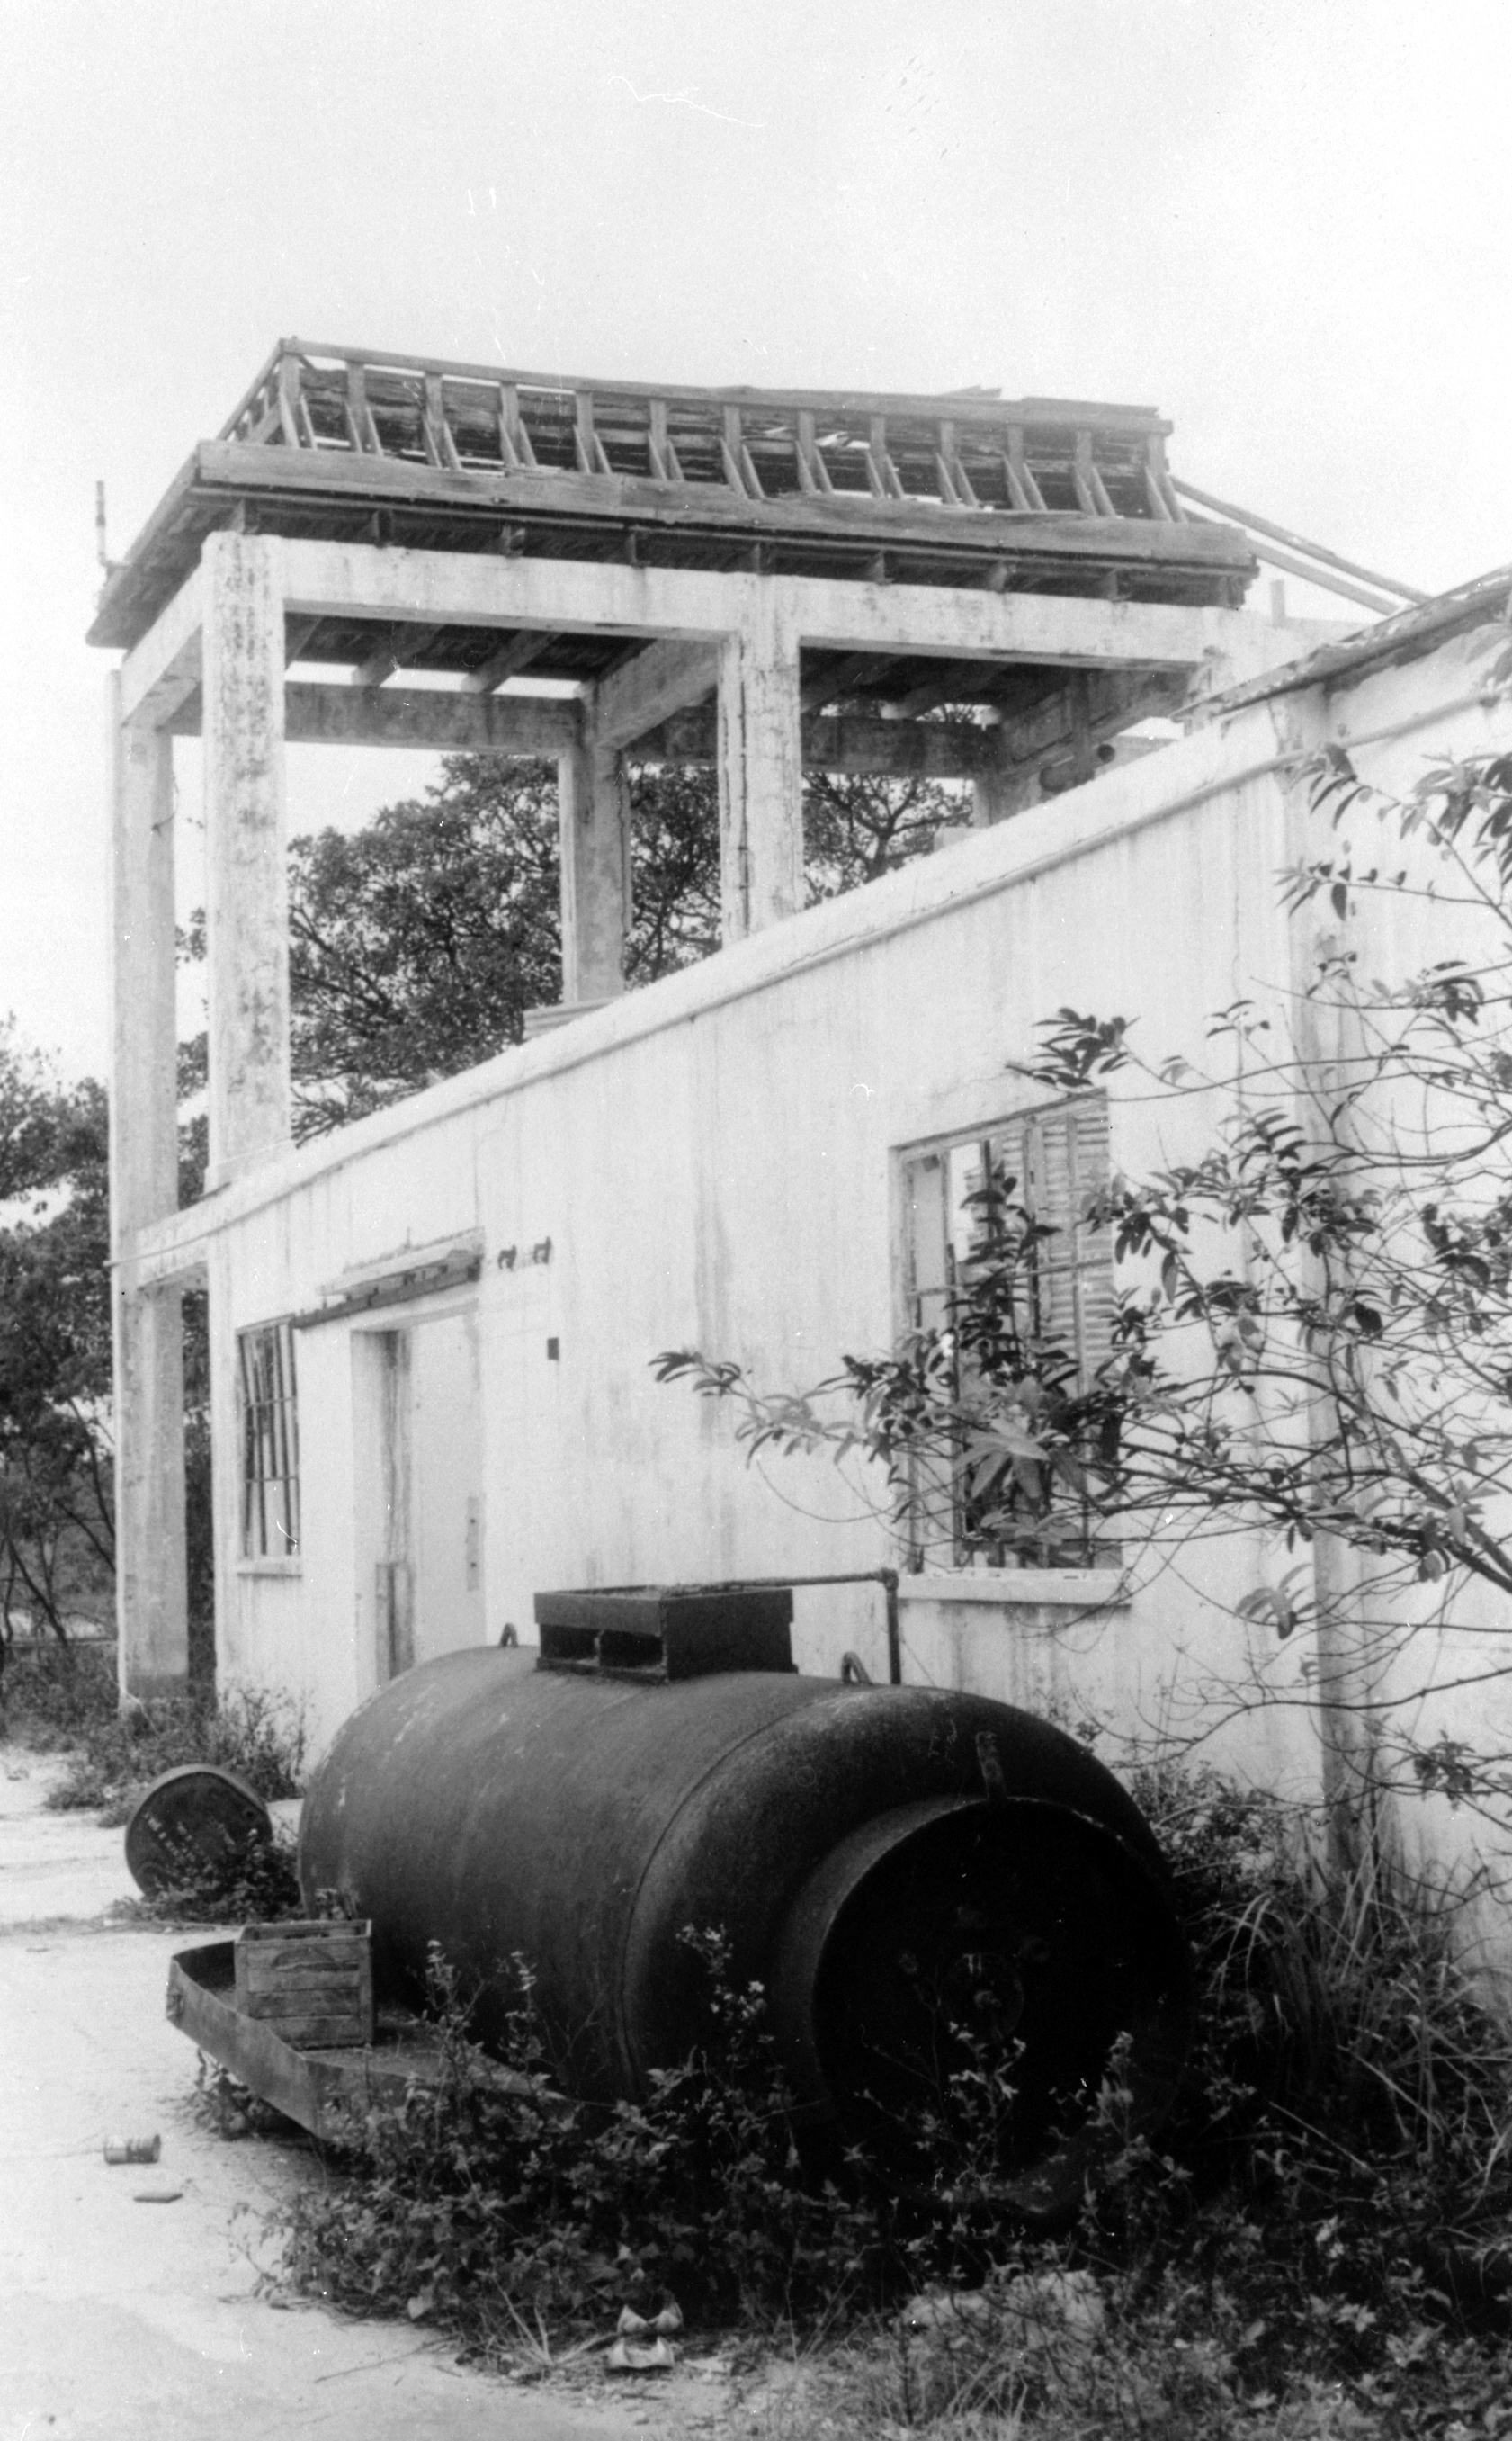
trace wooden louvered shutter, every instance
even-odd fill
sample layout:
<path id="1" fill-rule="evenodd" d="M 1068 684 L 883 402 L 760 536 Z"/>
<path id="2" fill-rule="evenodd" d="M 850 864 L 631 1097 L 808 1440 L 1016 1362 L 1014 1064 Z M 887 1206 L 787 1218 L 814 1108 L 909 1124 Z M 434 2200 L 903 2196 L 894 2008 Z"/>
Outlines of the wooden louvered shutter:
<path id="1" fill-rule="evenodd" d="M 1088 1095 L 1025 1117 L 994 1133 L 993 1157 L 999 1169 L 1019 1180 L 1016 1194 L 1038 1222 L 1055 1233 L 1038 1243 L 1034 1263 L 1032 1332 L 1064 1349 L 1075 1366 L 1079 1387 L 1087 1387 L 1109 1350 L 1115 1311 L 1110 1234 L 1106 1225 L 1094 1226 L 1087 1217 L 1089 1201 L 1106 1185 L 1109 1172 L 1108 1111 L 1104 1095 Z"/>

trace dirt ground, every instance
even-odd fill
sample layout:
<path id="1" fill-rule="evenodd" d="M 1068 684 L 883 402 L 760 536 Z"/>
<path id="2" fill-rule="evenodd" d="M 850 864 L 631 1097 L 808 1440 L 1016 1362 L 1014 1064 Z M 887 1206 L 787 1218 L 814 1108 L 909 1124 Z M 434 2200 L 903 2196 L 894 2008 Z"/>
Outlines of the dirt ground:
<path id="1" fill-rule="evenodd" d="M 343 2322 L 315 2306 L 281 2306 L 256 2290 L 270 2251 L 261 2217 L 294 2180 L 321 2174 L 310 2151 L 258 2139 L 230 2144 L 197 2123 L 191 2107 L 196 2054 L 164 2016 L 168 1958 L 196 1936 L 111 1923 L 109 1907 L 134 1894 L 117 1831 L 43 1808 L 56 1763 L 0 1745 L 0 2029 L 8 2072 L 0 2083 L 0 2441 L 171 2441 L 233 2433 L 238 2441 L 281 2441 L 305 2432 L 341 2441 L 639 2441 L 643 2432 L 692 2433 L 718 2419 L 711 2386 L 691 2372 L 586 2396 L 519 2387 L 458 2367 L 444 2348 L 405 2325 Z M 106 2137 L 159 2133 L 162 2159 L 153 2167 L 107 2166 L 101 2149 Z"/>

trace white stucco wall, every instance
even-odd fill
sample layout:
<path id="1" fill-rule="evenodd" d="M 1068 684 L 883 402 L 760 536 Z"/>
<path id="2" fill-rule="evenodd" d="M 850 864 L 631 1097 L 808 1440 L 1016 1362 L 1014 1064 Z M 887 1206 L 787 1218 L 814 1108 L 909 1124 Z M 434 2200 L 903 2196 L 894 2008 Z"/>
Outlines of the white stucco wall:
<path id="1" fill-rule="evenodd" d="M 297 1565 L 259 1570 L 238 1562 L 234 1332 L 313 1306 L 351 1275 L 472 1236 L 482 1253 L 479 1281 L 446 1301 L 477 1304 L 480 1367 L 482 1634 L 513 1620 L 531 1640 L 533 1592 L 549 1586 L 873 1567 L 896 1556 L 856 1486 L 825 1461 L 746 1468 L 726 1411 L 653 1382 L 650 1358 L 675 1345 L 742 1361 L 769 1388 L 811 1383 L 846 1353 L 882 1349 L 898 1327 L 895 1161 L 900 1148 L 1044 1100 L 1011 1071 L 1033 1051 L 1035 1023 L 1062 1005 L 1137 1018 L 1143 1051 L 1201 1058 L 1211 1013 L 1244 995 L 1287 994 L 1306 968 L 1317 918 L 1286 918 L 1276 875 L 1307 846 L 1306 815 L 1287 760 L 1329 735 L 1394 734 L 1359 750 L 1361 768 L 1399 788 L 1434 754 L 1506 744 L 1508 713 L 1465 701 L 1476 679 L 1458 644 L 1326 700 L 1318 689 L 1253 707 L 842 900 L 820 907 L 236 1184 L 153 1233 L 161 1267 L 204 1257 L 211 1277 L 220 1534 L 218 1639 L 225 1676 L 291 1686 L 305 1696 L 317 1744 L 375 1683 L 374 1596 L 364 1551 L 362 1321 L 326 1323 L 297 1334 L 304 1548 Z M 1213 1752 L 1279 1785 L 1308 1789 L 1316 1768 L 1303 1648 L 1236 1620 L 1232 1606 L 1272 1558 L 1258 1536 L 1233 1536 L 1133 1565 L 1124 1598 L 1108 1606 L 1112 1579 L 914 1584 L 902 1607 L 906 1673 L 1107 1721 L 1122 1737 L 1225 1719 L 1226 1696 L 1256 1669 L 1280 1702 L 1216 1727 Z M 1200 1148 L 1212 1132 L 1212 1106 L 1154 1098 L 1113 1080 L 1112 1160 L 1135 1174 Z M 849 1646 L 884 1670 L 881 1600 L 871 1587 L 799 1597 L 802 1665 L 831 1671 Z M 413 1306 L 370 1318 L 392 1329 L 419 1320 Z M 1412 944 L 1383 933 L 1379 952 L 1400 960 Z"/>

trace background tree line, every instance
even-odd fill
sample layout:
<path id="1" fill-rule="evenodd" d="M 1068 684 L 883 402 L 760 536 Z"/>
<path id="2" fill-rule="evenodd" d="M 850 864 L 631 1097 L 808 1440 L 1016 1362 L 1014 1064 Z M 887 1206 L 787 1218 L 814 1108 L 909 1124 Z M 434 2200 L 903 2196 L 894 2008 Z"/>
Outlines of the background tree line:
<path id="1" fill-rule="evenodd" d="M 392 805 L 352 834 L 330 829 L 293 841 L 290 856 L 292 1062 L 297 1135 L 315 1136 L 479 1062 L 522 1039 L 526 1008 L 560 998 L 559 866 L 555 765 L 456 756 L 423 796 Z M 107 1120 L 105 1089 L 93 1079 L 67 1086 L 8 1020 L 0 1023 L 0 1613 L 65 1640 L 70 1619 L 109 1618 L 114 1568 Z M 632 987 L 698 960 L 719 945 L 718 802 L 711 769 L 646 767 L 630 773 L 634 915 L 625 969 Z M 805 782 L 805 840 L 810 898 L 829 898 L 931 850 L 942 828 L 964 818 L 961 792 L 936 784 L 813 775 Z M 192 1647 L 207 1663 L 213 1594 L 207 1353 L 204 1297 L 186 1297 L 186 1455 Z M 205 1182 L 204 1035 L 179 1047 L 180 1202 L 197 1201 Z M 190 964 L 205 957 L 204 917 L 194 916 L 179 946 Z"/>

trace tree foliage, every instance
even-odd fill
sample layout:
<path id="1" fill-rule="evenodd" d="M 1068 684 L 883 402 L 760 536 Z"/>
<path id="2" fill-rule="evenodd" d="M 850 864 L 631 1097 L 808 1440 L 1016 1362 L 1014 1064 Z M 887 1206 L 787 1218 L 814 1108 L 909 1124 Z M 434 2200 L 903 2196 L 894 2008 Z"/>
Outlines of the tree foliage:
<path id="1" fill-rule="evenodd" d="M 1331 1689 L 1374 1772 L 1502 1812 L 1512 1800 L 1512 1751 L 1494 1733 L 1479 1745 L 1431 1711 L 1433 1697 L 1512 1676 L 1512 1650 L 1497 1603 L 1512 1591 L 1512 755 L 1437 763 L 1404 800 L 1371 789 L 1334 748 L 1303 775 L 1337 830 L 1334 849 L 1281 877 L 1289 908 L 1318 906 L 1344 929 L 1294 1005 L 1242 1001 L 1214 1016 L 1205 1065 L 1143 1056 L 1133 1021 L 1064 1009 L 1044 1024 L 1028 1076 L 1059 1095 L 1099 1087 L 1183 1112 L 1210 1134 L 1198 1155 L 1140 1179 L 1115 1177 L 1089 1214 L 1112 1229 L 1122 1285 L 1111 1349 L 1089 1383 L 1078 1383 L 1069 1350 L 1035 1340 L 1024 1318 L 1037 1227 L 1006 1178 L 983 1182 L 978 1235 L 948 1327 L 911 1333 L 881 1356 L 851 1357 L 810 1391 L 768 1393 L 735 1365 L 685 1349 L 657 1359 L 659 1373 L 735 1404 L 746 1448 L 859 1454 L 880 1466 L 898 1524 L 914 1533 L 921 1495 L 974 1498 L 1001 1541 L 1037 1558 L 1049 1522 L 1088 1517 L 1132 1551 L 1166 1555 L 1196 1539 L 1268 1530 L 1280 1564 L 1234 1604 L 1240 1619 L 1284 1639 L 1305 1625 L 1351 1650 Z M 1347 927 L 1369 896 L 1386 902 L 1441 955 L 1390 981 L 1365 975 Z M 1345 1555 L 1332 1593 L 1309 1557 L 1315 1548 Z M 1236 1671 L 1234 1702 L 1261 1700 Z"/>
<path id="2" fill-rule="evenodd" d="M 423 797 L 389 805 L 355 833 L 328 830 L 295 840 L 290 850 L 291 1055 L 297 1134 L 319 1134 L 490 1058 L 522 1038 L 527 1008 L 556 1004 L 561 990 L 558 821 L 555 765 L 459 755 L 444 759 L 441 777 Z M 632 767 L 629 774 L 632 923 L 626 947 L 625 980 L 632 988 L 700 960 L 720 944 L 720 897 L 717 789 L 709 767 Z M 929 851 L 942 825 L 960 819 L 960 800 L 938 783 L 813 775 L 804 787 L 810 897 L 828 898 Z M 204 1037 L 182 1050 L 180 1097 L 204 1088 Z M 191 1201 L 204 1168 L 203 1121 L 191 1122 L 183 1195 Z M 183 945 L 191 961 L 205 957 L 204 915 L 195 915 Z"/>
<path id="3" fill-rule="evenodd" d="M 0 1026 L 0 1613 L 22 1608 L 62 1638 L 70 1614 L 97 1612 L 107 1597 L 114 1543 L 108 1406 L 111 1376 L 106 1115 L 104 1092 L 93 1081 L 63 1088 L 40 1058 L 18 1043 L 12 1020 Z"/>

